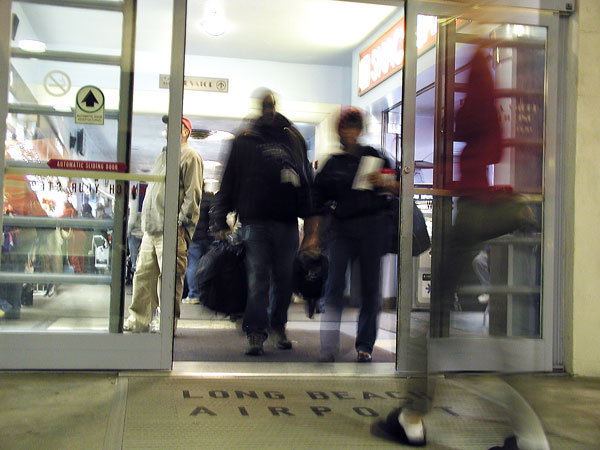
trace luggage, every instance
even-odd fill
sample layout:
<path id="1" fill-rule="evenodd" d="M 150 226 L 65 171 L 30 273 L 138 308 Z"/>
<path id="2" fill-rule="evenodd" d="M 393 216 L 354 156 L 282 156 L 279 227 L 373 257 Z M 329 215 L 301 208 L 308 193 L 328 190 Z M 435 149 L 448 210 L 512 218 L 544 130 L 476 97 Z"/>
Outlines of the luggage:
<path id="1" fill-rule="evenodd" d="M 431 241 L 423 214 L 413 200 L 413 227 L 412 250 L 412 256 L 418 256 L 429 249 L 431 246 Z M 393 198 L 390 203 L 386 216 L 387 228 L 385 249 L 384 253 L 398 253 L 398 249 L 399 203 L 398 198 Z"/>
<path id="2" fill-rule="evenodd" d="M 309 250 L 299 252 L 295 258 L 293 272 L 293 292 L 305 299 L 307 306 L 307 317 L 312 318 L 315 312 L 320 313 L 324 311 L 320 300 L 323 295 L 328 273 L 328 260 L 322 253 Z"/>
<path id="3" fill-rule="evenodd" d="M 246 307 L 247 293 L 247 283 L 244 256 L 244 248 L 242 243 L 234 243 L 228 240 L 214 242 L 207 253 L 199 260 L 195 279 L 201 303 L 210 310 L 227 315 L 243 313 Z"/>

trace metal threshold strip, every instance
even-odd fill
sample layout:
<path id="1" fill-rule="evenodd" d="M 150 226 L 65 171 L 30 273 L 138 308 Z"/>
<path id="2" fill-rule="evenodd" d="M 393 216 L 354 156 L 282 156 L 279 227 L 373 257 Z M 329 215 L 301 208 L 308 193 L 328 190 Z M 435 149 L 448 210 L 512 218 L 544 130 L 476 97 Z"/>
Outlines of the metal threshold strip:
<path id="1" fill-rule="evenodd" d="M 355 363 L 283 363 L 267 362 L 263 363 L 259 361 L 251 363 L 179 361 L 174 361 L 172 371 L 128 371 L 120 372 L 119 376 L 141 376 L 214 378 L 281 377 L 368 377 L 397 376 L 394 363 L 380 363 L 374 362 L 369 364 Z"/>

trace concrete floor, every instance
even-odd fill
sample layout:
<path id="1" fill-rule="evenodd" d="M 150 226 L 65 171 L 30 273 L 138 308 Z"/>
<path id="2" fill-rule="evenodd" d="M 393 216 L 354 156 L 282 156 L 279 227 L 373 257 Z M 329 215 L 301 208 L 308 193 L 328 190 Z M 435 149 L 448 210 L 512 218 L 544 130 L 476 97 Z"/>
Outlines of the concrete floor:
<path id="1" fill-rule="evenodd" d="M 406 379 L 363 370 L 363 365 L 353 364 L 349 372 L 355 375 L 283 374 L 289 367 L 270 366 L 271 374 L 256 375 L 247 364 L 237 366 L 238 375 L 199 374 L 195 376 L 180 372 L 89 373 L 21 372 L 0 373 L 0 449 L 233 449 L 298 449 L 403 448 L 377 426 L 392 409 L 422 394 L 409 390 Z M 457 375 L 449 377 L 437 377 L 433 409 L 426 419 L 429 449 L 484 449 L 500 444 L 511 432 L 507 414 L 496 394 L 507 384 L 499 378 L 489 375 Z M 552 449 L 600 450 L 600 380 L 573 378 L 561 375 L 521 375 L 506 378 L 510 384 L 531 406 L 540 418 Z"/>

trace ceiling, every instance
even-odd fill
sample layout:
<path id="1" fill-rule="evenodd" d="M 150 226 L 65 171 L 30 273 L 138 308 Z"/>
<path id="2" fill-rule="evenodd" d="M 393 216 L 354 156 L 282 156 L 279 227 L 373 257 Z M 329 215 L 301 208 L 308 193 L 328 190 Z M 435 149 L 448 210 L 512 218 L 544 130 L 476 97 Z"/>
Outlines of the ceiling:
<path id="1" fill-rule="evenodd" d="M 298 63 L 351 66 L 351 52 L 372 30 L 389 16 L 397 7 L 347 1 L 316 0 L 220 0 L 216 3 L 222 7 L 228 30 L 222 37 L 210 37 L 205 34 L 200 25 L 210 2 L 206 0 L 189 0 L 188 5 L 188 21 L 186 54 L 204 55 Z"/>
<path id="2" fill-rule="evenodd" d="M 390 0 L 341 1 L 335 0 L 217 0 L 217 7 L 222 9 L 228 31 L 220 37 L 209 37 L 200 27 L 208 5 L 216 0 L 188 0 L 186 47 L 186 55 L 212 56 L 304 64 L 330 65 L 351 67 L 352 53 L 356 46 L 401 6 L 401 2 Z M 119 55 L 121 50 L 122 15 L 112 12 L 60 7 L 53 5 L 40 5 L 14 1 L 14 11 L 18 11 L 21 21 L 17 38 L 33 37 L 46 42 L 48 50 Z M 148 52 L 161 56 L 170 54 L 171 28 L 164 25 L 172 15 L 173 0 L 137 0 L 136 52 Z M 148 172 L 154 159 L 166 142 L 160 132 L 164 128 L 159 116 L 134 116 L 132 128 L 131 170 L 137 172 Z M 116 129 L 109 127 L 87 131 L 87 141 L 91 144 L 86 159 L 112 160 L 116 153 Z M 226 160 L 225 150 L 228 141 L 210 143 L 197 141 L 192 144 L 197 148 L 206 160 Z M 194 128 L 217 129 L 235 132 L 240 126 L 240 120 L 203 119 L 201 124 L 193 122 Z M 300 125 L 301 131 L 314 135 L 314 127 Z M 67 120 L 63 123 L 76 128 L 72 121 Z"/>
<path id="3" fill-rule="evenodd" d="M 188 0 L 187 19 L 186 54 L 264 60 L 295 63 L 351 66 L 351 52 L 372 30 L 401 6 L 400 2 L 385 0 L 368 2 L 329 0 Z M 19 3 L 37 37 L 48 44 L 48 48 L 57 50 L 79 47 L 88 52 L 92 49 L 114 51 L 120 51 L 121 35 L 121 15 L 110 12 Z M 136 50 L 160 53 L 169 53 L 171 38 L 171 30 L 164 26 L 165 18 L 172 15 L 172 0 L 137 0 L 137 29 Z M 223 12 L 227 30 L 221 37 L 209 37 L 200 27 L 208 7 L 213 4 Z"/>

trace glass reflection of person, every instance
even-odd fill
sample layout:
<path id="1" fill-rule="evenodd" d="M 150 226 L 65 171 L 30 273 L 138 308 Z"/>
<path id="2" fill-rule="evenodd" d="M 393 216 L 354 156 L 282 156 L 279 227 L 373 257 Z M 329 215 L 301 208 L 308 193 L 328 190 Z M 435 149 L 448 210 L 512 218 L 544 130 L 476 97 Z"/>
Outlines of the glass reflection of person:
<path id="1" fill-rule="evenodd" d="M 510 227 L 509 219 L 493 205 L 499 191 L 491 187 L 488 177 L 488 167 L 499 162 L 503 153 L 501 125 L 495 105 L 494 81 L 483 49 L 477 49 L 471 61 L 465 101 L 456 114 L 454 140 L 466 143 L 459 158 L 459 179 L 453 186 L 458 192 L 457 213 L 448 237 L 449 245 L 444 250 L 443 267 L 441 271 L 441 298 L 443 311 L 450 311 L 457 285 L 463 271 L 473 260 L 484 240 L 493 237 L 498 230 Z M 515 435 L 506 439 L 503 447 L 495 447 L 491 450 L 547 450 L 549 446 L 539 419 L 519 394 L 507 384 L 499 386 L 494 394 L 502 398 L 503 404 L 507 405 L 507 410 Z M 425 429 L 423 419 L 428 412 L 432 402 L 433 384 L 428 379 L 428 373 L 410 379 L 409 391 L 426 393 L 400 409 L 393 411 L 388 417 L 387 425 L 406 445 L 421 446 L 426 444 Z M 417 356 L 426 359 L 428 355 L 424 352 Z"/>

